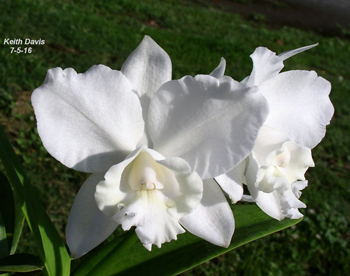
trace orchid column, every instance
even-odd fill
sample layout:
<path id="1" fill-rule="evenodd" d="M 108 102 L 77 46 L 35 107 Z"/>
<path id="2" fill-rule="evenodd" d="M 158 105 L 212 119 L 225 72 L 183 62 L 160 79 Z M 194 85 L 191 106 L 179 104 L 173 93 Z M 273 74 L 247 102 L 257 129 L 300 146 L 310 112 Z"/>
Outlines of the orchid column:
<path id="1" fill-rule="evenodd" d="M 121 224 L 125 231 L 136 225 L 136 233 L 145 247 L 150 251 L 153 243 L 158 246 L 175 238 L 186 230 L 217 245 L 227 247 L 230 243 L 234 228 L 233 214 L 219 186 L 211 179 L 230 171 L 250 154 L 259 131 L 267 116 L 268 110 L 266 101 L 256 87 L 237 82 L 228 77 L 218 78 L 215 74 L 209 75 L 186 76 L 178 80 L 171 80 L 171 62 L 169 56 L 147 35 L 138 47 L 128 58 L 119 72 L 102 65 L 94 66 L 85 73 L 79 75 L 72 69 L 50 69 L 43 84 L 33 92 L 32 101 L 38 123 L 38 131 L 44 145 L 51 155 L 68 167 L 81 171 L 92 173 L 82 186 L 75 200 L 67 224 L 67 242 L 73 257 L 78 258 L 102 242 Z"/>

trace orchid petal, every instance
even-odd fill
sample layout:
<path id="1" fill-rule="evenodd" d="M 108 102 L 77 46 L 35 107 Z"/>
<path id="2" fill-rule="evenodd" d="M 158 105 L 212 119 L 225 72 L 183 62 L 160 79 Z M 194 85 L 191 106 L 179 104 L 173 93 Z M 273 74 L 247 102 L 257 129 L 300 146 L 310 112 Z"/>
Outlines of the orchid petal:
<path id="1" fill-rule="evenodd" d="M 303 216 L 298 210 L 298 208 L 306 208 L 306 205 L 298 199 L 302 193 L 299 191 L 307 186 L 307 181 L 295 181 L 291 186 L 291 188 L 283 192 L 283 197 L 282 195 L 281 203 L 285 217 L 287 218 L 296 219 L 303 217 Z M 298 195 L 298 196 L 295 195 L 295 191 L 297 191 Z"/>
<path id="2" fill-rule="evenodd" d="M 94 196 L 96 186 L 99 181 L 103 180 L 104 173 L 97 173 L 91 175 L 84 183 L 77 194 L 68 219 L 66 231 L 66 237 L 71 256 L 74 258 L 78 258 L 94 248 L 106 239 L 110 235 L 111 235 L 118 225 L 99 210 L 96 204 Z"/>
<path id="3" fill-rule="evenodd" d="M 256 187 L 253 185 L 247 185 L 249 191 L 252 197 L 256 203 L 265 213 L 274 218 L 278 220 L 282 220 L 286 217 L 283 213 L 282 207 L 281 207 L 278 195 L 278 192 L 276 191 L 270 193 L 266 193 L 262 191 L 261 191 Z"/>
<path id="4" fill-rule="evenodd" d="M 228 247 L 230 243 L 235 227 L 235 223 L 232 211 L 221 190 L 212 178 L 204 181 L 204 191 L 202 200 L 196 209 L 191 213 L 181 218 L 180 223 L 191 233 L 202 238 L 207 241 L 216 245 L 224 247 Z"/>
<path id="5" fill-rule="evenodd" d="M 162 153 L 165 157 L 177 156 L 186 160 L 190 165 L 203 179 L 210 178 L 226 173 L 241 162 L 253 148 L 257 134 L 267 115 L 268 109 L 264 98 L 253 88 L 249 88 L 231 79 L 227 82 L 222 82 L 210 75 L 199 75 L 194 78 L 187 76 L 179 80 L 168 82 L 161 87 L 151 102 L 149 111 L 148 124 L 149 133 L 154 145 L 154 149 Z"/>
<path id="6" fill-rule="evenodd" d="M 245 161 L 246 161 L 246 174 L 245 172 L 246 179 L 246 183 L 248 187 L 253 185 L 256 190 L 257 188 L 255 184 L 257 179 L 257 175 L 260 168 L 259 164 L 255 158 L 254 157 L 254 153 L 250 153 L 250 154 Z"/>
<path id="7" fill-rule="evenodd" d="M 328 125 L 334 112 L 334 108 L 328 96 L 330 92 L 331 86 L 329 82 L 321 77 L 318 77 L 316 73 L 312 71 L 290 71 L 282 73 L 270 80 L 265 82 L 259 87 L 261 92 L 267 100 L 270 108 L 270 112 L 265 124 L 266 125 L 282 132 L 287 135 L 290 139 L 303 146 L 311 148 L 315 147 L 321 140 L 324 136 L 326 131 L 326 125 Z"/>
<path id="8" fill-rule="evenodd" d="M 306 208 L 305 204 L 298 200 L 301 194 L 300 190 L 306 187 L 308 181 L 298 181 L 292 184 L 290 184 L 286 181 L 284 186 L 279 187 L 271 192 L 267 193 L 262 191 L 255 185 L 256 181 L 256 176 L 258 172 L 259 168 L 258 164 L 251 153 L 247 161 L 247 170 L 246 174 L 247 182 L 247 186 L 252 198 L 256 203 L 265 213 L 274 218 L 278 220 L 282 220 L 287 217 L 289 218 L 296 219 L 302 217 L 302 214 L 296 209 L 301 208 Z"/>
<path id="9" fill-rule="evenodd" d="M 176 203 L 168 209 L 168 213 L 174 217 L 178 219 L 191 212 L 196 208 L 202 198 L 203 194 L 203 182 L 197 173 L 193 172 L 191 168 L 188 163 L 184 160 L 180 158 L 176 157 L 167 158 L 167 159 L 156 161 L 161 165 L 167 168 L 163 170 L 165 176 L 164 187 L 161 191 L 163 195 L 171 200 Z"/>
<path id="10" fill-rule="evenodd" d="M 302 190 L 307 187 L 308 183 L 308 181 L 297 181 L 292 184 L 292 190 L 294 194 L 297 198 L 300 198 L 301 194 L 301 190 Z"/>
<path id="11" fill-rule="evenodd" d="M 259 190 L 264 192 L 266 193 L 270 193 L 277 189 L 282 189 L 287 186 L 289 185 L 288 179 L 278 170 L 273 166 L 269 166 L 269 167 L 264 166 L 259 168 L 259 170 L 257 174 L 255 185 Z"/>
<path id="12" fill-rule="evenodd" d="M 265 124 L 261 127 L 253 149 L 254 157 L 258 162 L 260 166 L 262 166 L 267 165 L 266 161 L 266 157 L 273 151 L 281 149 L 281 148 L 283 144 L 284 143 L 289 140 L 288 136 L 279 131 L 269 127 Z"/>
<path id="13" fill-rule="evenodd" d="M 250 57 L 252 58 L 253 62 L 253 69 L 250 76 L 243 81 L 246 85 L 251 86 L 259 86 L 265 81 L 272 78 L 278 74 L 282 69 L 284 67 L 283 60 L 277 56 L 274 52 L 264 47 L 258 47 Z"/>
<path id="14" fill-rule="evenodd" d="M 252 198 L 256 203 L 265 213 L 274 218 L 278 220 L 284 219 L 282 208 L 279 203 L 278 197 L 276 198 L 277 191 L 266 193 L 262 191 L 255 185 L 256 181 L 256 177 L 259 169 L 259 165 L 258 164 L 251 153 L 247 161 L 247 170 L 246 174 L 247 182 L 247 187 L 249 191 Z"/>
<path id="15" fill-rule="evenodd" d="M 302 147 L 291 141 L 290 142 L 286 142 L 283 146 L 284 151 L 288 151 L 290 155 L 290 160 L 287 166 L 282 166 L 279 164 L 274 164 L 279 166 L 278 169 L 280 171 L 285 175 L 289 183 L 293 183 L 298 180 L 306 180 L 304 175 L 306 171 L 309 167 L 314 167 L 315 165 L 312 158 L 310 148 Z"/>
<path id="16" fill-rule="evenodd" d="M 90 67 L 86 73 L 78 74 L 71 68 L 66 69 L 56 68 L 49 70 L 43 84 L 33 92 L 32 101 L 38 123 L 38 131 L 45 147 L 51 155 L 68 167 L 87 172 L 95 172 L 106 171 L 110 166 L 123 160 L 129 151 L 134 150 L 143 133 L 144 123 L 142 118 L 140 102 L 136 95 L 132 92 L 132 88 L 128 80 L 120 72 L 101 65 Z"/>
<path id="17" fill-rule="evenodd" d="M 255 203 L 255 202 L 251 195 L 245 195 L 243 194 L 241 201 L 244 202 L 248 202 Z"/>
<path id="18" fill-rule="evenodd" d="M 210 74 L 210 76 L 212 76 L 218 79 L 224 76 L 224 74 L 226 66 L 226 60 L 223 58 L 222 57 L 220 63 Z"/>
<path id="19" fill-rule="evenodd" d="M 229 196 L 232 203 L 235 203 L 241 199 L 243 195 L 243 182 L 245 182 L 245 177 L 244 177 L 246 166 L 246 160 L 243 160 L 242 162 L 233 169 L 227 173 L 219 176 L 215 177 L 215 179 L 219 185 Z"/>
<path id="20" fill-rule="evenodd" d="M 120 203 L 124 201 L 129 202 L 133 196 L 133 191 L 132 186 L 128 184 L 128 175 L 133 166 L 128 166 L 136 157 L 140 152 L 143 148 L 139 148 L 134 151 L 128 155 L 124 161 L 118 164 L 114 165 L 109 169 L 105 175 L 103 180 L 99 182 L 96 188 L 95 197 L 96 203 L 99 209 L 106 215 L 110 217 L 119 212 L 125 206 Z"/>

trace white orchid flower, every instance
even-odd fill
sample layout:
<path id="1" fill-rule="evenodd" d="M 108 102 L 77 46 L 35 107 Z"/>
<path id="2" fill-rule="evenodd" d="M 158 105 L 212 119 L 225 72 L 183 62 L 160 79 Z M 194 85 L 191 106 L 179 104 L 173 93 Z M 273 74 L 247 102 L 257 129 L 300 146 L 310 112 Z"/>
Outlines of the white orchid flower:
<path id="1" fill-rule="evenodd" d="M 314 166 L 310 150 L 317 145 L 325 135 L 326 127 L 330 122 L 334 109 L 329 99 L 329 95 L 331 87 L 330 83 L 312 71 L 297 70 L 280 73 L 284 65 L 283 61 L 291 56 L 309 49 L 317 45 L 311 45 L 277 55 L 266 48 L 260 47 L 251 55 L 254 65 L 251 75 L 241 82 L 249 86 L 258 86 L 260 91 L 268 101 L 270 111 L 266 121 L 259 132 L 252 154 L 238 166 L 226 174 L 216 177 L 217 181 L 230 196 L 233 202 L 240 200 L 243 195 L 242 183 L 246 183 L 252 198 L 262 210 L 272 217 L 281 220 L 286 217 L 295 219 L 303 216 L 297 209 L 306 207 L 299 199 L 302 189 L 307 186 L 304 175 L 308 167 Z"/>
<path id="2" fill-rule="evenodd" d="M 214 244 L 225 247 L 229 245 L 234 229 L 234 217 L 222 191 L 212 178 L 229 171 L 247 157 L 252 149 L 259 130 L 267 116 L 267 102 L 255 87 L 248 87 L 229 78 L 221 81 L 210 75 L 187 76 L 178 80 L 171 80 L 171 62 L 168 54 L 147 35 L 138 47 L 128 58 L 119 72 L 102 65 L 94 66 L 85 73 L 78 74 L 72 69 L 50 69 L 44 83 L 33 92 L 32 101 L 38 123 L 38 131 L 44 145 L 50 154 L 65 165 L 80 171 L 92 173 L 78 192 L 69 217 L 66 230 L 67 242 L 73 257 L 78 258 L 95 247 L 108 237 L 120 224 L 125 231 L 136 225 L 137 235 L 145 247 L 150 251 L 153 243 L 158 246 L 177 237 L 185 229 Z"/>

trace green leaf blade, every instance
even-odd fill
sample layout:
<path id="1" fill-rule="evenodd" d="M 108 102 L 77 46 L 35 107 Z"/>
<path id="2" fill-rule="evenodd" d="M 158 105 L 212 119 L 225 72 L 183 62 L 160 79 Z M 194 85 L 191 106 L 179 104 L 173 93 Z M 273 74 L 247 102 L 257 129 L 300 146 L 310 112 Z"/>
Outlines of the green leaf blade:
<path id="1" fill-rule="evenodd" d="M 1 213 L 0 214 L 0 258 L 7 256 L 9 253 L 8 247 L 8 243 L 6 229 Z"/>
<path id="2" fill-rule="evenodd" d="M 14 216 L 15 218 L 13 196 L 11 187 L 5 175 L 0 171 L 0 192 L 1 190 L 0 197 L 0 258 L 2 258 L 9 255 L 9 248 L 12 243 L 12 238 L 14 227 Z"/>
<path id="3" fill-rule="evenodd" d="M 70 274 L 70 257 L 58 233 L 37 197 L 35 192 L 18 159 L 6 135 L 1 126 L 0 127 L 0 158 L 2 161 L 7 172 L 10 182 L 21 205 L 22 209 L 35 240 L 39 250 L 40 259 L 45 263 L 44 274 L 52 276 L 60 275 L 67 276 Z"/>
<path id="4" fill-rule="evenodd" d="M 0 171 L 0 212 L 2 216 L 4 225 L 6 229 L 7 242 L 9 250 L 9 254 L 14 254 L 17 248 L 18 242 L 22 232 L 24 221 L 24 215 L 21 209 L 21 205 L 18 199 L 14 195 L 10 184 L 7 179 L 5 175 Z"/>
<path id="5" fill-rule="evenodd" d="M 127 238 L 131 235 L 136 233 L 126 233 L 117 237 L 107 244 L 103 246 L 99 246 L 88 253 L 81 258 L 77 259 L 78 260 L 73 260 L 72 264 L 72 268 L 75 264 L 80 263 L 77 269 L 74 274 L 74 276 L 82 276 L 87 275 L 90 271 L 94 269 L 96 265 L 102 261 L 109 253 L 119 246 L 122 241 Z"/>
<path id="6" fill-rule="evenodd" d="M 117 249 L 115 252 L 108 248 L 109 252 L 105 258 L 101 258 L 99 262 L 94 264 L 96 266 L 77 275 L 81 276 L 85 275 L 92 276 L 97 276 L 102 271 L 105 276 L 112 275 L 127 276 L 150 275 L 154 276 L 175 275 L 192 268 L 204 262 L 227 252 L 247 243 L 262 237 L 289 227 L 301 221 L 301 219 L 297 220 L 286 219 L 282 221 L 278 221 L 270 217 L 263 212 L 255 205 L 234 205 L 233 210 L 236 221 L 236 229 L 232 239 L 231 244 L 228 248 L 219 247 L 209 243 L 187 232 L 178 236 L 178 240 L 163 244 L 160 249 L 153 247 L 151 252 L 147 251 L 140 242 L 136 242 L 129 250 L 120 255 Z"/>
<path id="7" fill-rule="evenodd" d="M 1 259 L 0 260 L 0 273 L 9 272 L 29 272 L 34 271 L 41 270 L 45 267 L 44 266 L 43 262 L 36 256 L 20 253 L 22 254 L 16 254 L 5 257 Z"/>

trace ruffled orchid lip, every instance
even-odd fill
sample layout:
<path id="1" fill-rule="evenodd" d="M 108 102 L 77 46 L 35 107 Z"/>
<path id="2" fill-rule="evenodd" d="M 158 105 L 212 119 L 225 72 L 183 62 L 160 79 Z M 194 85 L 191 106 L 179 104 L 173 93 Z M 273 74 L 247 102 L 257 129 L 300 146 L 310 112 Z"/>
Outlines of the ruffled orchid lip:
<path id="1" fill-rule="evenodd" d="M 132 153 L 122 162 L 111 167 L 105 175 L 105 180 L 101 181 L 96 187 L 95 199 L 99 209 L 118 224 L 121 224 L 124 230 L 129 230 L 132 226 L 136 226 L 136 233 L 146 248 L 150 249 L 151 244 L 156 244 L 159 248 L 162 243 L 175 239 L 177 235 L 185 232 L 177 220 L 193 211 L 198 205 L 202 198 L 203 188 L 203 183 L 197 173 L 193 172 L 187 162 L 180 158 L 170 158 L 166 159 L 161 155 L 153 150 L 143 146 Z"/>

